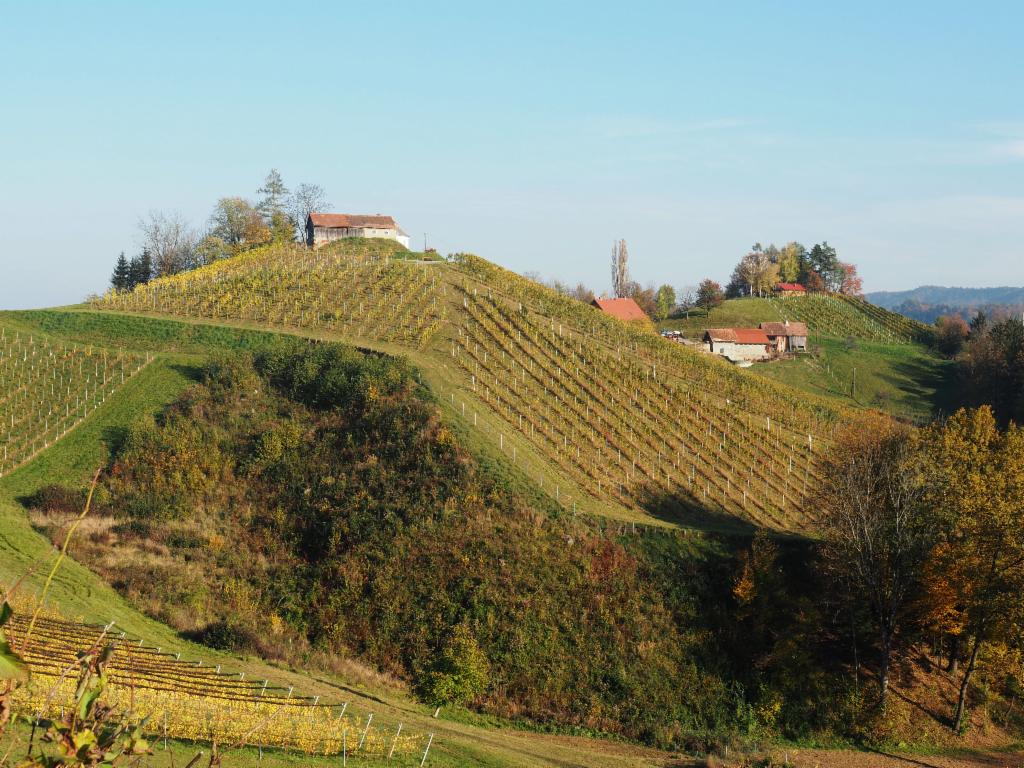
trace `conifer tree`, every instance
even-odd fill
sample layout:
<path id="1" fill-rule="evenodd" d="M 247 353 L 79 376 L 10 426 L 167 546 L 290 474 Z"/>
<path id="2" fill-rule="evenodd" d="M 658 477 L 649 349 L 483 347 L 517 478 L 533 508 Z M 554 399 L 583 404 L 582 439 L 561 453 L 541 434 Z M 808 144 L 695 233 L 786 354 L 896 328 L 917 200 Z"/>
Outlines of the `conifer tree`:
<path id="1" fill-rule="evenodd" d="M 112 288 L 117 291 L 124 291 L 129 289 L 130 281 L 130 265 L 123 251 L 119 255 L 110 283 Z"/>
<path id="2" fill-rule="evenodd" d="M 286 205 L 288 201 L 289 191 L 285 185 L 279 172 L 275 169 L 271 169 L 264 182 L 263 186 L 256 191 L 261 197 L 255 209 L 263 216 L 265 223 L 270 226 L 275 214 L 286 214 Z"/>
<path id="3" fill-rule="evenodd" d="M 141 254 L 132 258 L 129 267 L 129 276 L 127 290 L 133 289 L 138 285 L 147 283 L 151 279 L 153 272 L 153 268 L 152 259 L 148 249 L 144 249 Z"/>

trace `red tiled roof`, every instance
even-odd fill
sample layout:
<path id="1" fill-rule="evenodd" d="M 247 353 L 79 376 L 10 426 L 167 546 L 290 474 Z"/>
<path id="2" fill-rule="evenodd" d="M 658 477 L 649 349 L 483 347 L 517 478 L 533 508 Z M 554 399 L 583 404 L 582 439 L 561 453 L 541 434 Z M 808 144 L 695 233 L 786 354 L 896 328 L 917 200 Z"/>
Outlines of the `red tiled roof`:
<path id="1" fill-rule="evenodd" d="M 782 336 L 786 337 L 797 336 L 808 336 L 808 329 L 806 324 L 801 322 L 761 322 L 758 327 L 769 336 Z"/>
<path id="2" fill-rule="evenodd" d="M 783 291 L 797 291 L 802 292 L 806 291 L 805 287 L 798 283 L 781 283 L 777 286 L 776 290 Z"/>
<path id="3" fill-rule="evenodd" d="M 768 345 L 770 343 L 767 334 L 762 329 L 742 328 L 724 328 L 720 329 L 707 329 L 705 336 L 713 341 L 720 342 L 730 342 L 742 344 Z"/>
<path id="4" fill-rule="evenodd" d="M 397 224 L 391 216 L 375 215 L 364 215 L 321 213 L 311 213 L 309 217 L 314 226 L 332 228 L 397 228 Z"/>
<path id="5" fill-rule="evenodd" d="M 592 304 L 606 313 L 624 321 L 644 320 L 648 319 L 647 316 L 635 301 L 631 298 L 617 298 L 613 299 L 595 298 Z"/>

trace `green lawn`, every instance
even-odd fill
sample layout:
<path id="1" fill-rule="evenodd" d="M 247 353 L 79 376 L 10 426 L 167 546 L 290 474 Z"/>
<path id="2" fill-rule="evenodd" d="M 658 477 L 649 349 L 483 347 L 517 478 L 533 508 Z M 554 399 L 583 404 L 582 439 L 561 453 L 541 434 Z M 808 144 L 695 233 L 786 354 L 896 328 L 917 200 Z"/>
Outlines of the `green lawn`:
<path id="1" fill-rule="evenodd" d="M 728 300 L 707 314 L 704 310 L 693 310 L 683 317 L 673 318 L 658 324 L 659 330 L 682 330 L 689 336 L 699 336 L 705 328 L 736 327 L 757 327 L 759 323 L 779 321 L 784 319 L 779 309 L 779 301 L 757 298 L 741 298 Z"/>
<path id="2" fill-rule="evenodd" d="M 755 373 L 815 394 L 830 396 L 854 406 L 876 408 L 918 423 L 929 421 L 938 415 L 949 412 L 955 407 L 954 374 L 953 364 L 918 345 L 906 344 L 893 345 L 862 341 L 850 341 L 821 337 L 811 343 L 811 353 L 797 358 L 754 365 L 749 370 Z"/>

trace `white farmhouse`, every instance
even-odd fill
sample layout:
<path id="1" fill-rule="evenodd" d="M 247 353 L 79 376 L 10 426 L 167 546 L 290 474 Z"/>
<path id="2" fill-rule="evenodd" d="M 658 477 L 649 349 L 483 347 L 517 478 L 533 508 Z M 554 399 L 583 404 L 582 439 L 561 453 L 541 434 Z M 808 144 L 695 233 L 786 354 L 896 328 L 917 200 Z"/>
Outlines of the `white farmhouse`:
<path id="1" fill-rule="evenodd" d="M 725 357 L 733 362 L 746 361 L 759 361 L 767 359 L 771 356 L 770 347 L 770 340 L 764 330 L 758 329 L 736 328 L 725 328 L 721 329 L 709 329 L 705 332 L 704 340 L 709 352 Z"/>
<path id="2" fill-rule="evenodd" d="M 409 237 L 397 224 L 391 216 L 324 213 L 311 213 L 306 220 L 306 244 L 312 247 L 318 247 L 338 239 L 364 237 L 392 239 L 409 248 Z"/>

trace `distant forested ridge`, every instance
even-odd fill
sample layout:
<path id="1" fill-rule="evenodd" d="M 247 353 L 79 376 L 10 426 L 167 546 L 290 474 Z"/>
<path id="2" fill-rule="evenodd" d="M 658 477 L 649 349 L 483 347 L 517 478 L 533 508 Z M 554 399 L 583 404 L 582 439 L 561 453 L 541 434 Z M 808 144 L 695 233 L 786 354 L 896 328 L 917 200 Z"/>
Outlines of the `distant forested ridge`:
<path id="1" fill-rule="evenodd" d="M 998 317 L 1003 315 L 1020 314 L 1024 309 L 1024 287 L 963 288 L 959 287 L 923 286 L 914 289 L 902 291 L 880 291 L 866 294 L 866 298 L 874 304 L 926 323 L 933 323 L 938 317 L 957 315 L 969 321 L 980 309 L 990 316 Z"/>

